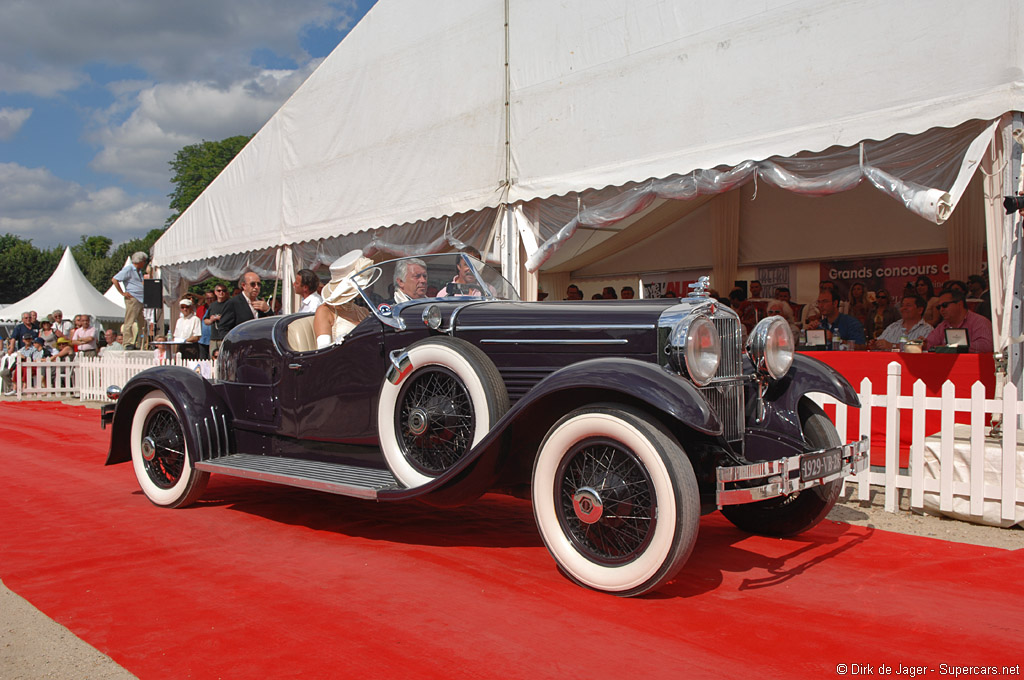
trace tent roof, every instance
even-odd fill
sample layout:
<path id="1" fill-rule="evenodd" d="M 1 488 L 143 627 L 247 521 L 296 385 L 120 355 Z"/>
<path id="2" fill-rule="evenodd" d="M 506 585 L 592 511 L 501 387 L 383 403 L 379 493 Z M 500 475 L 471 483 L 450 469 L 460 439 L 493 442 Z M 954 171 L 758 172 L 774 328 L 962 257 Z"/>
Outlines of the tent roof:
<path id="1" fill-rule="evenodd" d="M 440 3 L 381 0 L 154 247 L 154 264 L 165 265 L 269 248 L 551 196 L 798 153 L 955 125 L 970 119 L 990 120 L 1019 107 L 1024 55 L 1019 38 L 1024 31 L 1024 13 L 1016 0 L 823 3 L 813 0 L 671 2 L 665 0 L 450 0 Z"/>
<path id="2" fill-rule="evenodd" d="M 56 309 L 61 309 L 68 318 L 76 314 L 90 314 L 96 319 L 104 321 L 123 320 L 125 310 L 106 298 L 87 280 L 75 261 L 70 248 L 66 248 L 61 260 L 51 276 L 40 288 L 28 296 L 0 310 L 0 322 L 19 322 L 22 312 L 35 310 L 41 318 Z"/>

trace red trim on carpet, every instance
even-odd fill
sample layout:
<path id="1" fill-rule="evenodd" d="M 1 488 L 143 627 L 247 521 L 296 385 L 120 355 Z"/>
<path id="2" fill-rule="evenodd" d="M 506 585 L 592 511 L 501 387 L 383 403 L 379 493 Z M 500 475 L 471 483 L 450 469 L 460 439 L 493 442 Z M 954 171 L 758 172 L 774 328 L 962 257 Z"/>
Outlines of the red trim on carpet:
<path id="1" fill-rule="evenodd" d="M 716 513 L 703 519 L 694 555 L 677 580 L 649 597 L 625 600 L 579 588 L 561 576 L 539 540 L 528 502 L 491 495 L 468 507 L 442 510 L 415 504 L 382 504 L 214 476 L 202 503 L 185 510 L 159 510 L 140 494 L 130 464 L 104 467 L 109 432 L 100 430 L 98 410 L 39 402 L 0 404 L 0 439 L 4 484 L 0 502 L 0 576 L 10 588 L 140 677 L 502 677 L 673 678 L 834 677 L 837 664 L 928 664 L 938 674 L 939 664 L 1020 664 L 1019 631 L 1024 612 L 1019 583 L 1024 553 L 959 544 L 828 522 L 796 540 L 746 536 Z"/>

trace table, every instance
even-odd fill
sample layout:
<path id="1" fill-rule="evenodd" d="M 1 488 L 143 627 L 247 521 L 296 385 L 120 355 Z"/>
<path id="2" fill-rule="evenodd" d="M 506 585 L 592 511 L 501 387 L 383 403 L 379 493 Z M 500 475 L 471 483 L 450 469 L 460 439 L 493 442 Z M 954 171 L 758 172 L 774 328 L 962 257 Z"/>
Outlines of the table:
<path id="1" fill-rule="evenodd" d="M 887 387 L 887 371 L 889 363 L 896 361 L 902 365 L 901 395 L 911 396 L 914 383 L 919 379 L 924 382 L 927 397 L 940 397 L 942 386 L 948 379 L 954 384 L 956 398 L 970 398 L 972 385 L 978 380 L 984 385 L 986 398 L 995 398 L 995 371 L 992 353 L 962 354 L 913 354 L 898 352 L 874 351 L 807 351 L 801 353 L 822 361 L 831 366 L 844 376 L 858 393 L 864 377 L 871 379 L 873 394 L 885 394 Z M 885 407 L 873 407 L 871 421 L 871 464 L 881 466 L 885 464 L 884 455 L 886 440 Z M 899 461 L 901 467 L 908 467 L 912 429 L 912 410 L 900 410 L 900 434 Z M 851 408 L 848 412 L 847 441 L 860 437 L 860 409 Z M 925 419 L 925 435 L 930 436 L 941 430 L 941 412 L 929 410 Z M 969 423 L 970 413 L 956 412 L 955 423 Z M 827 409 L 832 416 L 835 410 Z"/>

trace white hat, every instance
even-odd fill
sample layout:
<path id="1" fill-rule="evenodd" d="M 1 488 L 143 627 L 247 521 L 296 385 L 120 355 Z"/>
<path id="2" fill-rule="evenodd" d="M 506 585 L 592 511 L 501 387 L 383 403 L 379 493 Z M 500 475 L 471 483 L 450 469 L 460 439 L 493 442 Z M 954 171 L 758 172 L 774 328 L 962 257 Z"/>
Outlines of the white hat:
<path id="1" fill-rule="evenodd" d="M 184 298 L 180 300 L 179 306 L 192 306 L 193 304 L 192 300 L 189 298 Z"/>
<path id="2" fill-rule="evenodd" d="M 322 296 L 325 303 L 337 306 L 353 300 L 358 294 L 357 285 L 363 287 L 368 286 L 373 276 L 369 273 L 355 277 L 356 273 L 373 265 L 373 261 L 363 255 L 362 251 L 357 249 L 349 252 L 335 260 L 330 266 L 331 278 L 330 282 L 323 287 Z"/>

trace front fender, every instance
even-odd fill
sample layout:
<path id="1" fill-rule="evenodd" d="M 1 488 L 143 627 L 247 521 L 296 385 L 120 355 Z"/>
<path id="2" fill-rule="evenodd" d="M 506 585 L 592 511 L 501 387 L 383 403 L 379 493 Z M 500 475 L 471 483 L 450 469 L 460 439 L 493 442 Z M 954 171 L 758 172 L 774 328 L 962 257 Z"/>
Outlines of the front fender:
<path id="1" fill-rule="evenodd" d="M 129 461 L 131 457 L 131 432 L 135 411 L 142 398 L 152 390 L 161 390 L 173 405 L 180 418 L 191 461 L 225 454 L 234 448 L 231 442 L 231 417 L 224 401 L 211 383 L 195 372 L 181 366 L 158 366 L 141 372 L 129 380 L 122 390 L 113 416 L 110 447 L 105 465 L 110 465 Z"/>
<path id="2" fill-rule="evenodd" d="M 828 395 L 849 406 L 859 408 L 860 400 L 850 383 L 835 369 L 817 359 L 800 354 L 795 354 L 792 367 L 782 379 L 770 383 L 765 392 L 763 418 L 759 419 L 756 406 L 757 396 L 756 382 L 752 382 L 747 394 L 746 402 L 748 407 L 745 455 L 748 459 L 758 461 L 780 459 L 806 450 L 812 445 L 807 442 L 801 427 L 800 402 L 809 393 L 820 393 Z M 744 360 L 744 373 L 754 374 L 754 367 L 745 355 Z"/>
<path id="3" fill-rule="evenodd" d="M 578 362 L 554 372 L 539 383 L 514 405 L 474 449 L 449 471 L 432 482 L 416 488 L 381 492 L 380 498 L 394 500 L 418 496 L 426 502 L 441 505 L 453 505 L 465 502 L 487 491 L 500 476 L 508 458 L 529 456 L 530 466 L 542 438 L 559 418 L 578 407 L 597 402 L 625 403 L 654 412 L 667 421 L 671 421 L 712 437 L 721 435 L 723 428 L 717 416 L 697 389 L 687 380 L 651 363 L 633 359 L 607 357 Z"/>

